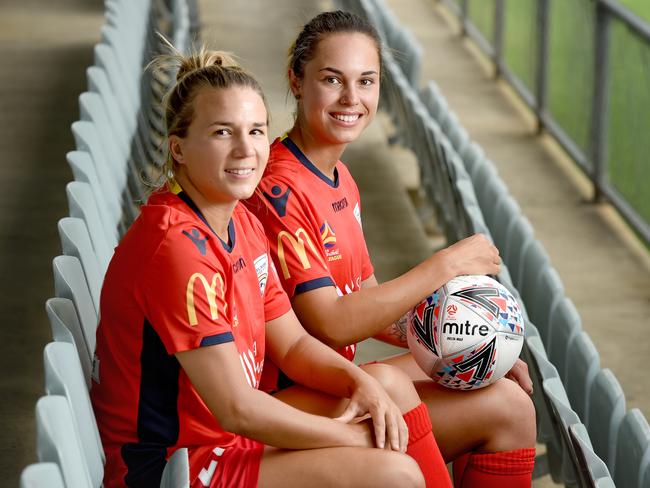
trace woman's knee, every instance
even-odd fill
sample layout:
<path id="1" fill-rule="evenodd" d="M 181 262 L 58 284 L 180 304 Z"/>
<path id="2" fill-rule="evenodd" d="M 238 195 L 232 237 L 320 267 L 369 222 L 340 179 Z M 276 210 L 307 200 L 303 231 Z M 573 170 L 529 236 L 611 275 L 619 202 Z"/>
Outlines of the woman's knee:
<path id="1" fill-rule="evenodd" d="M 495 425 L 499 425 L 504 430 L 527 446 L 534 446 L 536 438 L 536 415 L 533 403 L 529 395 L 515 382 L 505 378 L 492 385 L 490 388 L 494 389 L 491 401 L 496 403 L 491 410 L 491 415 L 495 415 Z"/>
<path id="2" fill-rule="evenodd" d="M 412 381 L 407 374 L 397 367 L 380 363 L 372 363 L 361 367 L 379 382 L 391 398 L 403 412 L 413 409 L 420 403 L 420 399 Z"/>
<path id="3" fill-rule="evenodd" d="M 381 455 L 376 457 L 373 468 L 368 467 L 367 472 L 372 472 L 375 479 L 371 484 L 374 486 L 391 487 L 408 487 L 419 488 L 425 486 L 425 481 L 421 471 L 416 461 L 408 455 L 389 451 L 383 451 Z"/>

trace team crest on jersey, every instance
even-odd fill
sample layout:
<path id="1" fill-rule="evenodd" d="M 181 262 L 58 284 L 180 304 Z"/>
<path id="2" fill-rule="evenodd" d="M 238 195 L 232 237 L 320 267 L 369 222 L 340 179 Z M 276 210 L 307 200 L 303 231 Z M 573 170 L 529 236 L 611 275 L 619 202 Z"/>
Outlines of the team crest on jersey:
<path id="1" fill-rule="evenodd" d="M 353 212 L 354 215 L 360 227 L 362 227 L 362 223 L 361 218 L 359 203 L 357 202 L 354 207 Z"/>
<path id="2" fill-rule="evenodd" d="M 342 259 L 341 258 L 340 252 L 337 246 L 337 239 L 334 230 L 328 222 L 324 220 L 324 223 L 320 226 L 321 240 L 324 248 L 329 262 L 334 261 Z"/>
<path id="3" fill-rule="evenodd" d="M 268 267 L 269 265 L 268 254 L 265 253 L 254 259 L 254 265 L 256 272 L 258 280 L 261 295 L 264 295 L 266 285 L 268 278 Z"/>

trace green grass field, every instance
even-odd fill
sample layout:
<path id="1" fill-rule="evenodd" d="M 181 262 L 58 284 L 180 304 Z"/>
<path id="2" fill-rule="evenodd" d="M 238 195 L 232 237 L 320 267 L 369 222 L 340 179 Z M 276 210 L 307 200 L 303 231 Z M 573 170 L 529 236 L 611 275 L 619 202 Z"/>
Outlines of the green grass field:
<path id="1" fill-rule="evenodd" d="M 610 70 L 607 147 L 606 178 L 624 197 L 646 222 L 650 222 L 650 121 L 650 43 L 646 43 L 619 21 L 613 19 L 610 39 Z M 591 152 L 590 141 L 593 95 L 595 1 L 591 0 L 556 0 L 551 2 L 549 42 L 547 109 L 563 129 L 588 156 Z M 504 39 L 503 52 L 506 63 L 533 93 L 537 60 L 536 33 L 536 16 L 537 0 L 505 0 Z M 470 0 L 469 17 L 489 41 L 493 39 L 494 0 Z M 621 0 L 622 4 L 650 23 L 650 0 Z"/>

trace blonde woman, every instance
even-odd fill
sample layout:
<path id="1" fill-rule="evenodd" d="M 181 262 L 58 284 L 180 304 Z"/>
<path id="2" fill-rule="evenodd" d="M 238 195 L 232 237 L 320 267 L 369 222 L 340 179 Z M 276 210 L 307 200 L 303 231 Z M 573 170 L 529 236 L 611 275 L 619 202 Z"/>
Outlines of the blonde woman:
<path id="1" fill-rule="evenodd" d="M 238 202 L 252 195 L 264 171 L 269 153 L 266 106 L 262 90 L 254 78 L 222 53 L 205 51 L 190 57 L 166 56 L 158 64 L 176 63 L 181 67 L 165 108 L 169 151 L 168 182 L 153 194 L 117 248 L 107 272 L 102 294 L 92 398 L 106 454 L 105 486 L 158 486 L 167 458 L 179 447 L 188 447 L 192 486 L 232 487 L 277 486 L 425 486 L 418 464 L 444 466 L 429 429 L 413 424 L 414 411 L 421 403 L 414 387 L 397 368 L 380 365 L 358 368 L 306 333 L 299 323 L 278 280 L 261 224 Z M 258 389 L 266 355 L 298 383 L 274 397 Z M 366 421 L 351 421 L 367 415 Z"/>

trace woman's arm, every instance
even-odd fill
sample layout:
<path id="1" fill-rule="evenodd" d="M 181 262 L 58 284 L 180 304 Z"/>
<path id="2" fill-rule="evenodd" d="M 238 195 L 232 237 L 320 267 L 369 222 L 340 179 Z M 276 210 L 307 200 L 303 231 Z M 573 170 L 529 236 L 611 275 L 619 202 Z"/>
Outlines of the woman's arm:
<path id="1" fill-rule="evenodd" d="M 175 354 L 181 365 L 199 394 L 222 427 L 228 431 L 255 439 L 265 444 L 288 449 L 303 449 L 342 446 L 372 446 L 373 442 L 369 428 L 360 424 L 348 424 L 324 417 L 308 414 L 290 406 L 261 391 L 251 388 L 245 378 L 237 350 L 233 342 L 205 347 Z"/>
<path id="2" fill-rule="evenodd" d="M 498 274 L 500 265 L 498 251 L 485 236 L 478 234 L 458 242 L 453 245 L 434 254 L 426 260 L 403 275 L 377 286 L 362 287 L 359 291 L 339 297 L 334 287 L 323 287 L 297 295 L 292 300 L 293 307 L 304 327 L 313 335 L 332 347 L 339 347 L 351 344 L 379 334 L 403 316 L 406 311 L 454 277 L 465 274 Z"/>
<path id="3" fill-rule="evenodd" d="M 369 413 L 372 419 L 375 439 L 377 447 L 383 447 L 386 440 L 393 450 L 404 450 L 408 439 L 408 434 L 401 412 L 379 383 L 360 368 L 306 332 L 292 310 L 277 319 L 268 322 L 266 327 L 267 343 L 267 355 L 288 376 L 299 384 L 339 397 L 351 398 L 346 410 L 338 419 L 345 422 Z"/>

